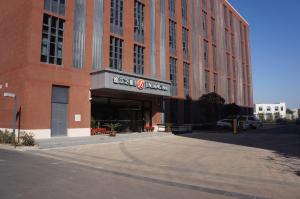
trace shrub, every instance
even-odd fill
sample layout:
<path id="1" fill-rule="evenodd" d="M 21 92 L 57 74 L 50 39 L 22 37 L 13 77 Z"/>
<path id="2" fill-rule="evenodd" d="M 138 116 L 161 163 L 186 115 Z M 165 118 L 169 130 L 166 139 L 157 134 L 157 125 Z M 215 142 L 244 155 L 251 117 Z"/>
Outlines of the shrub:
<path id="1" fill-rule="evenodd" d="M 31 133 L 24 133 L 24 135 L 22 137 L 22 145 L 27 146 L 34 146 L 35 142 L 34 137 Z"/>
<path id="2" fill-rule="evenodd" d="M 14 143 L 14 137 L 12 133 L 11 133 L 7 130 L 3 131 L 5 132 L 1 131 L 0 132 L 0 143 L 10 144 Z"/>

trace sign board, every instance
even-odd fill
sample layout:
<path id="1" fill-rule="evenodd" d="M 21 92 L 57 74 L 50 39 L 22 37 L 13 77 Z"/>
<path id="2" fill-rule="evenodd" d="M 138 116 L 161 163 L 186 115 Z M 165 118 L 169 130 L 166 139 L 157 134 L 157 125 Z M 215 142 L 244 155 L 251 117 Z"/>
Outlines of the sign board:
<path id="1" fill-rule="evenodd" d="M 149 94 L 155 95 L 166 96 L 170 96 L 170 82 L 162 81 L 150 78 L 143 77 L 137 76 L 130 74 L 126 74 L 121 72 L 117 72 L 108 70 L 103 70 L 92 74 L 92 89 L 109 89 L 126 91 L 133 92 Z"/>
<path id="2" fill-rule="evenodd" d="M 81 114 L 75 114 L 75 122 L 80 122 L 81 120 Z"/>

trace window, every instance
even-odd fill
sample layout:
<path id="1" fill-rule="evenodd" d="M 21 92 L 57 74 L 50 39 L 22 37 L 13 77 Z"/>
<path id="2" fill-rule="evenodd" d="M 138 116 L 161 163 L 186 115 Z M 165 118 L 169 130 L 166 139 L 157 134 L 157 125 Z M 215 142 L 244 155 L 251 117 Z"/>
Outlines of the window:
<path id="1" fill-rule="evenodd" d="M 115 33 L 116 34 L 122 35 L 123 33 L 123 0 L 111 0 L 110 11 L 110 28 L 111 32 Z"/>
<path id="2" fill-rule="evenodd" d="M 235 80 L 236 72 L 235 59 L 232 55 L 232 65 L 233 77 Z"/>
<path id="3" fill-rule="evenodd" d="M 231 32 L 234 32 L 233 21 L 233 14 L 231 11 L 229 15 L 230 19 L 230 26 Z"/>
<path id="4" fill-rule="evenodd" d="M 176 3 L 175 1 L 177 0 L 169 0 L 169 13 L 171 18 L 175 18 L 175 11 L 176 5 L 175 7 Z"/>
<path id="5" fill-rule="evenodd" d="M 176 54 L 176 22 L 175 22 L 171 20 L 169 20 L 169 42 L 170 50 L 172 54 Z"/>
<path id="6" fill-rule="evenodd" d="M 183 55 L 184 59 L 188 60 L 189 59 L 189 55 L 188 40 L 188 33 L 189 35 L 188 29 L 184 28 L 182 28 L 182 34 L 183 50 Z"/>
<path id="7" fill-rule="evenodd" d="M 259 111 L 263 111 L 263 107 L 259 107 Z"/>
<path id="8" fill-rule="evenodd" d="M 227 8 L 224 4 L 224 22 L 226 27 L 228 27 L 228 19 Z"/>
<path id="9" fill-rule="evenodd" d="M 182 22 L 186 27 L 187 23 L 187 12 L 188 14 L 187 5 L 187 0 L 181 0 L 182 14 Z"/>
<path id="10" fill-rule="evenodd" d="M 210 82 L 209 71 L 205 71 L 205 92 L 208 93 L 209 93 L 210 89 Z"/>
<path id="11" fill-rule="evenodd" d="M 233 87 L 234 91 L 233 89 L 234 93 L 234 102 L 237 103 L 237 84 L 235 79 L 233 82 Z"/>
<path id="12" fill-rule="evenodd" d="M 44 9 L 49 12 L 56 13 L 54 14 L 63 15 L 64 17 L 65 13 L 65 0 L 44 0 Z"/>
<path id="13" fill-rule="evenodd" d="M 215 10 L 214 6 L 215 6 L 214 0 L 210 0 L 210 8 L 211 16 L 214 16 L 215 12 L 214 14 L 214 8 Z"/>
<path id="14" fill-rule="evenodd" d="M 275 111 L 279 111 L 279 107 L 277 106 L 275 106 Z"/>
<path id="15" fill-rule="evenodd" d="M 212 53 L 213 61 L 213 68 L 216 73 L 217 69 L 217 54 L 216 47 L 214 44 L 212 47 L 212 51 L 213 55 Z"/>
<path id="16" fill-rule="evenodd" d="M 267 111 L 271 111 L 271 107 L 269 106 L 267 106 Z"/>
<path id="17" fill-rule="evenodd" d="M 281 107 L 281 111 L 283 111 L 283 107 Z"/>
<path id="18" fill-rule="evenodd" d="M 110 38 L 110 52 L 109 56 L 110 56 L 109 66 L 111 69 L 122 70 L 122 56 L 123 40 L 120 39 L 112 36 Z"/>
<path id="19" fill-rule="evenodd" d="M 209 61 L 208 46 L 208 42 L 204 40 L 204 62 L 205 68 L 207 68 L 208 70 L 209 66 Z"/>
<path id="20" fill-rule="evenodd" d="M 207 13 L 203 12 L 203 29 L 204 37 L 207 38 L 208 37 L 207 26 Z"/>
<path id="21" fill-rule="evenodd" d="M 214 74 L 214 92 L 217 93 L 218 91 L 218 78 L 217 74 Z"/>
<path id="22" fill-rule="evenodd" d="M 216 39 L 215 28 L 215 19 L 213 18 L 211 18 L 211 28 L 212 42 L 215 43 L 216 43 Z"/>
<path id="23" fill-rule="evenodd" d="M 142 43 L 144 42 L 144 6 L 145 8 L 144 4 L 140 3 L 139 1 L 135 0 L 134 11 L 134 32 L 135 40 Z"/>
<path id="24" fill-rule="evenodd" d="M 225 30 L 225 40 L 226 50 L 228 53 L 229 49 L 229 35 L 228 30 Z"/>
<path id="25" fill-rule="evenodd" d="M 227 82 L 228 90 L 228 103 L 231 103 L 231 80 L 229 79 L 227 80 L 228 84 Z"/>
<path id="26" fill-rule="evenodd" d="M 138 45 L 134 45 L 134 73 L 142 75 L 144 74 L 144 47 Z"/>
<path id="27" fill-rule="evenodd" d="M 230 56 L 227 52 L 226 56 L 227 62 L 227 76 L 230 77 L 231 70 L 230 69 Z"/>
<path id="28" fill-rule="evenodd" d="M 183 68 L 184 72 L 183 70 L 184 80 L 184 92 L 187 97 L 189 94 L 189 64 L 184 62 L 183 64 Z"/>
<path id="29" fill-rule="evenodd" d="M 43 17 L 43 21 L 41 51 L 41 57 L 40 61 L 46 63 L 53 64 L 62 65 L 63 53 L 63 44 L 64 24 L 64 20 L 44 13 Z"/>
<path id="30" fill-rule="evenodd" d="M 207 11 L 207 4 L 206 0 L 202 0 L 202 6 L 204 11 Z"/>
<path id="31" fill-rule="evenodd" d="M 174 58 L 170 57 L 170 74 L 171 90 L 171 94 L 172 96 L 176 96 L 177 94 L 177 68 L 176 64 L 177 60 Z"/>
<path id="32" fill-rule="evenodd" d="M 232 54 L 234 57 L 235 51 L 234 39 L 234 35 L 232 33 L 231 38 L 231 46 Z"/>

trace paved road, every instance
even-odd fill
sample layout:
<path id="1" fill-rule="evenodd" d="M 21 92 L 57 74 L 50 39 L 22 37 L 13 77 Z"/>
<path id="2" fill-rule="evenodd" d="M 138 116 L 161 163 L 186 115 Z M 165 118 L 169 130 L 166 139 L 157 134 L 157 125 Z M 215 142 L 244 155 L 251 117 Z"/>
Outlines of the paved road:
<path id="1" fill-rule="evenodd" d="M 0 149 L 0 199 L 13 198 L 104 198 L 120 199 L 149 198 L 191 199 L 208 198 L 300 198 L 300 179 L 299 175 L 300 167 L 300 126 L 279 126 L 279 127 L 247 132 L 236 136 L 229 133 L 200 133 L 178 136 L 161 136 L 142 139 L 108 143 L 95 144 L 43 150 L 35 150 L 22 152 Z"/>

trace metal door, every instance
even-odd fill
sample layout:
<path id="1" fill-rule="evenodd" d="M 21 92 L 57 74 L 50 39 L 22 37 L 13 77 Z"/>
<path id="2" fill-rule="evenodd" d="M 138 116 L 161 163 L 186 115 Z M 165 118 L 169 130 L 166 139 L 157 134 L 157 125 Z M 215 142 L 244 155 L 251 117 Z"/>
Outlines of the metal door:
<path id="1" fill-rule="evenodd" d="M 60 87 L 54 86 L 52 88 L 52 105 L 51 110 L 52 108 L 51 115 L 51 136 L 66 136 L 67 134 L 67 120 L 68 116 L 67 112 L 68 106 L 68 88 L 64 87 Z"/>

